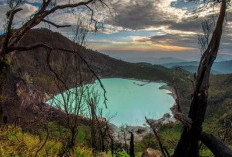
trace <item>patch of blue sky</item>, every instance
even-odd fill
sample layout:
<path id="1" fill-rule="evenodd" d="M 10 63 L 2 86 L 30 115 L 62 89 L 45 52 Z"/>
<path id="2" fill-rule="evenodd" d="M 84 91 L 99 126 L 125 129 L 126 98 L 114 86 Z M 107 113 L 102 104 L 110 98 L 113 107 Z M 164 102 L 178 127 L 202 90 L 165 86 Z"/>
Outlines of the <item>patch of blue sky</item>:
<path id="1" fill-rule="evenodd" d="M 157 30 L 144 30 L 130 31 L 124 30 L 122 31 L 121 31 L 109 34 L 103 33 L 91 33 L 88 35 L 88 39 L 91 40 L 106 40 L 122 42 L 128 42 L 132 41 L 132 38 L 130 38 L 134 36 L 149 37 L 154 36 L 164 32 Z"/>
<path id="2" fill-rule="evenodd" d="M 7 2 L 5 0 L 0 0 L 0 5 L 3 5 Z"/>
<path id="3" fill-rule="evenodd" d="M 36 7 L 41 7 L 42 5 L 42 3 L 38 2 L 28 2 L 26 1 L 25 3 L 29 4 Z"/>

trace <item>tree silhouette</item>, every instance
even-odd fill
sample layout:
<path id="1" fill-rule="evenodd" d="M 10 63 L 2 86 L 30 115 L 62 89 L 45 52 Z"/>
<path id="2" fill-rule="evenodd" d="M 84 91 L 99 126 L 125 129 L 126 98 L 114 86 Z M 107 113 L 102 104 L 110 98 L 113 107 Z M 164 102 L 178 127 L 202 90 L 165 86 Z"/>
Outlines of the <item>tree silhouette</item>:
<path id="1" fill-rule="evenodd" d="M 217 56 L 220 44 L 222 34 L 224 19 L 225 19 L 227 2 L 230 1 L 222 0 L 218 0 L 214 2 L 221 3 L 220 13 L 215 27 L 213 32 L 212 37 L 207 48 L 203 54 L 201 59 L 200 64 L 194 78 L 194 91 L 188 117 L 191 121 L 190 127 L 185 127 L 178 144 L 175 150 L 174 157 L 195 157 L 199 156 L 199 140 L 203 137 L 206 145 L 206 137 L 204 133 L 202 137 L 202 125 L 204 121 L 208 103 L 208 97 L 209 79 L 212 65 Z M 212 152 L 215 152 L 215 147 L 208 145 Z M 216 140 L 212 140 L 213 143 L 217 145 Z"/>

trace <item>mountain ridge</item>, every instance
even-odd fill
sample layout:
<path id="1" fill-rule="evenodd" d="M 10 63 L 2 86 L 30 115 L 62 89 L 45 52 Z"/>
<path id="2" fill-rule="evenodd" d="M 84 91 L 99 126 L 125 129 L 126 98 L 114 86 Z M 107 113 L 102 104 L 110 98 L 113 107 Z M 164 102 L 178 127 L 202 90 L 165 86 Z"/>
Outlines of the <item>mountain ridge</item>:
<path id="1" fill-rule="evenodd" d="M 228 74 L 232 73 L 232 60 L 228 60 L 228 61 L 215 62 L 212 67 L 212 74 Z M 164 67 L 169 68 L 177 68 L 175 67 L 181 68 L 188 71 L 192 73 L 195 73 L 197 70 L 199 64 L 200 63 L 196 61 L 193 61 L 189 62 L 184 62 L 174 63 L 162 64 Z"/>

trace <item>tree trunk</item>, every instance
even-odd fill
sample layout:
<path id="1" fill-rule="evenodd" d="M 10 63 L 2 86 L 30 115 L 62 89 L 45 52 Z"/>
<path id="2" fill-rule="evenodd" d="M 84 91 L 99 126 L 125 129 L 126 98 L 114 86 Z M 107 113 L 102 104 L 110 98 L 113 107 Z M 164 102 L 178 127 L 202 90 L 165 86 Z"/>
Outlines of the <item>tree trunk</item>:
<path id="1" fill-rule="evenodd" d="M 4 102 L 4 87 L 3 87 L 6 82 L 7 78 L 7 73 L 9 69 L 9 64 L 8 66 L 7 59 L 4 57 L 0 57 L 0 126 L 5 123 L 8 122 L 3 120 L 7 118 L 4 118 L 3 112 Z"/>
<path id="2" fill-rule="evenodd" d="M 124 147 L 126 152 L 129 153 L 127 143 L 127 136 L 125 132 L 124 133 Z"/>
<path id="3" fill-rule="evenodd" d="M 112 157 L 113 157 L 114 153 L 114 142 L 113 138 L 110 139 L 111 143 L 111 151 Z"/>
<path id="4" fill-rule="evenodd" d="M 76 135 L 77 133 L 76 128 L 71 128 L 71 136 L 70 143 L 70 147 L 74 152 L 75 146 Z"/>
<path id="5" fill-rule="evenodd" d="M 96 120 L 97 116 L 96 118 L 95 104 L 91 103 L 90 105 L 91 113 L 92 121 L 91 119 L 92 123 L 91 121 L 92 125 L 91 123 L 91 139 L 92 145 L 94 156 L 96 155 L 96 151 L 97 147 L 96 142 Z"/>
<path id="6" fill-rule="evenodd" d="M 135 157 L 134 143 L 134 136 L 133 132 L 130 132 L 131 136 L 130 145 L 130 157 Z"/>
<path id="7" fill-rule="evenodd" d="M 99 129 L 100 133 L 101 139 L 100 137 L 101 143 L 101 151 L 104 152 L 106 150 L 105 145 L 105 134 L 100 130 Z"/>
<path id="8" fill-rule="evenodd" d="M 202 133 L 201 136 L 201 140 L 212 152 L 215 156 L 216 157 L 232 157 L 232 150 L 219 139 L 215 137 L 212 135 L 204 133 Z"/>
<path id="9" fill-rule="evenodd" d="M 206 111 L 207 107 L 208 92 L 209 82 L 209 78 L 212 65 L 213 64 L 218 52 L 221 37 L 222 33 L 222 29 L 225 16 L 226 8 L 226 0 L 222 0 L 222 2 L 220 12 L 217 23 L 210 42 L 207 49 L 204 53 L 201 59 L 200 65 L 199 65 L 197 73 L 195 77 L 194 84 L 194 92 L 193 97 L 190 108 L 189 114 L 189 118 L 191 118 L 192 122 L 190 129 L 185 128 L 181 136 L 181 138 L 175 150 L 174 157 L 195 157 L 199 156 L 199 150 L 198 145 L 200 138 L 200 137 L 202 130 L 202 124 L 204 121 Z"/>

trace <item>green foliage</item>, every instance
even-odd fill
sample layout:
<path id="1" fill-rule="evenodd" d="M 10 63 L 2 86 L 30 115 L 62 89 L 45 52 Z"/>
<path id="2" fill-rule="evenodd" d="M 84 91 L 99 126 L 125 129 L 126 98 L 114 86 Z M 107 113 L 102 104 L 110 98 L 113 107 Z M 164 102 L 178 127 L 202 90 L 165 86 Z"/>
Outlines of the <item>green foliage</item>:
<path id="1" fill-rule="evenodd" d="M 162 126 L 161 129 L 161 135 L 166 142 L 171 141 L 175 141 L 179 139 L 182 131 L 182 125 L 179 123 L 170 123 L 172 124 L 167 124 Z"/>
<path id="2" fill-rule="evenodd" d="M 138 157 L 142 157 L 143 152 L 136 152 L 135 156 Z"/>
<path id="3" fill-rule="evenodd" d="M 78 132 L 77 137 L 78 141 L 76 141 L 80 144 L 82 144 L 86 143 L 86 135 L 83 129 L 81 127 Z"/>
<path id="4" fill-rule="evenodd" d="M 26 156 L 24 157 L 34 156 L 42 144 L 44 140 L 45 139 L 40 140 L 38 136 L 37 136 L 22 132 L 23 131 L 19 128 L 14 128 L 10 127 L 7 129 L 2 129 L 1 127 L 0 138 L 0 144 L 1 142 L 0 149 L 0 156 L 4 157 L 7 156 Z M 52 140 L 48 140 L 44 147 L 39 153 L 38 151 L 38 156 L 44 156 L 48 155 L 52 156 L 52 155 L 56 156 L 61 147 L 60 142 Z"/>
<path id="5" fill-rule="evenodd" d="M 16 137 L 15 133 L 11 132 L 8 132 L 7 131 L 6 136 L 8 139 L 9 140 L 14 142 L 18 142 L 19 140 L 17 136 Z"/>
<path id="6" fill-rule="evenodd" d="M 208 149 L 201 149 L 200 152 L 200 156 L 203 157 L 214 157 L 214 156 L 210 150 Z"/>
<path id="7" fill-rule="evenodd" d="M 141 139 L 143 140 L 139 142 L 135 142 L 135 152 L 144 152 L 147 148 L 151 148 L 156 149 L 158 148 L 158 145 L 156 140 L 153 135 L 154 134 L 149 134 L 143 137 L 145 138 Z"/>
<path id="8" fill-rule="evenodd" d="M 0 71 L 4 72 L 5 73 L 9 70 L 11 66 L 10 61 L 9 59 L 0 57 L 0 67 L 1 67 Z"/>
<path id="9" fill-rule="evenodd" d="M 35 155 L 44 142 L 46 138 L 46 132 L 40 134 L 43 134 L 39 137 L 38 135 L 34 135 L 29 133 L 23 132 L 21 128 L 14 128 L 10 126 L 7 128 L 0 128 L 0 157 L 11 156 L 17 156 L 30 157 Z M 64 136 L 64 132 L 58 135 L 56 130 L 54 134 L 51 133 L 55 130 L 54 128 L 58 125 L 54 123 L 50 123 L 51 127 L 50 136 L 44 147 L 37 153 L 38 157 L 47 156 L 59 156 L 59 154 L 62 150 L 63 146 L 62 147 L 62 142 L 66 144 L 68 143 L 62 139 L 60 140 L 61 135 Z M 77 136 L 79 140 L 78 144 L 73 153 L 71 150 L 69 156 L 77 157 L 75 156 L 82 157 L 88 157 L 92 156 L 92 149 L 87 147 L 84 143 L 85 143 L 85 133 L 81 128 L 78 135 Z M 59 128 L 62 130 L 67 130 L 63 127 Z"/>
<path id="10" fill-rule="evenodd" d="M 93 156 L 92 151 L 92 149 L 85 147 L 78 147 L 76 148 L 74 153 L 76 157 L 89 157 Z"/>
<path id="11" fill-rule="evenodd" d="M 120 152 L 116 152 L 116 157 L 131 157 L 126 153 L 128 152 L 122 151 Z"/>

